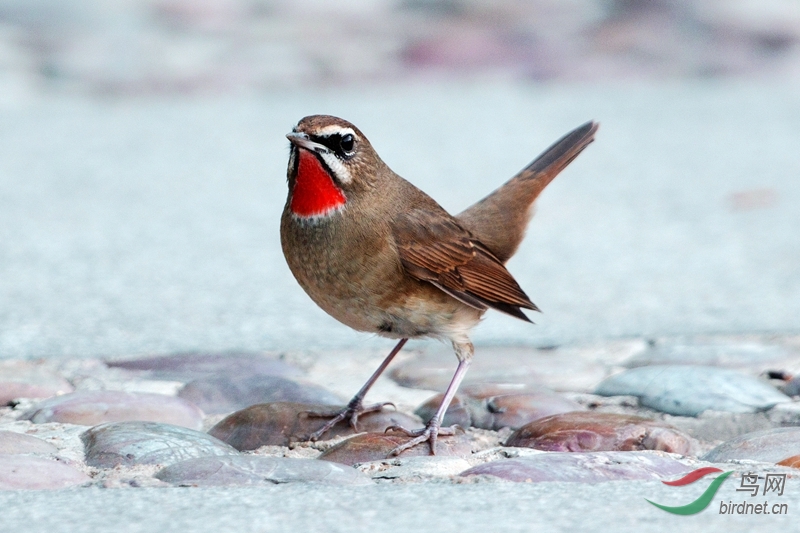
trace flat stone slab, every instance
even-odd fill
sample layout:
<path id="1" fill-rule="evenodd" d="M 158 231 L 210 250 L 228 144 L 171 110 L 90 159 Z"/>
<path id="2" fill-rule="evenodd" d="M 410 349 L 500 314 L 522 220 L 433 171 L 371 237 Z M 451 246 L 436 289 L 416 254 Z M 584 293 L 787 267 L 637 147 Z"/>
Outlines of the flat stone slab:
<path id="1" fill-rule="evenodd" d="M 547 389 L 541 388 L 537 390 L 523 390 L 530 387 L 514 385 L 476 383 L 462 387 L 461 392 L 456 395 L 445 413 L 442 426 L 458 425 L 465 428 L 472 426 L 483 429 L 497 430 L 507 427 L 515 429 L 535 420 L 551 415 L 585 409 L 581 405 Z M 414 411 L 425 422 L 429 421 L 435 414 L 444 395 L 440 394 L 432 397 Z"/>
<path id="2" fill-rule="evenodd" d="M 53 489 L 60 489 L 89 483 L 93 480 L 86 474 L 75 468 L 55 460 L 31 455 L 6 455 L 0 454 L 0 490 L 16 490 L 25 489 L 30 490 Z"/>
<path id="3" fill-rule="evenodd" d="M 517 384 L 545 387 L 558 391 L 590 392 L 601 381 L 610 374 L 610 364 L 602 360 L 603 351 L 591 348 L 573 347 L 550 349 L 540 349 L 529 347 L 480 347 L 477 351 L 463 384 L 484 383 Z M 444 391 L 452 378 L 457 362 L 453 352 L 445 349 L 432 349 L 395 366 L 389 373 L 390 377 L 399 384 L 406 387 Z"/>
<path id="4" fill-rule="evenodd" d="M 329 416 L 320 417 L 308 416 L 309 411 L 323 415 L 334 415 L 341 406 L 337 407 L 281 402 L 274 402 L 250 407 L 229 415 L 209 430 L 210 434 L 229 444 L 240 451 L 253 450 L 265 445 L 287 446 L 292 443 L 305 440 L 329 420 Z M 358 418 L 358 431 L 384 432 L 388 427 L 396 425 L 412 429 L 424 426 L 419 420 L 406 414 L 387 408 L 380 411 L 367 413 Z M 321 438 L 326 439 L 356 434 L 349 424 L 342 421 L 336 425 Z"/>
<path id="5" fill-rule="evenodd" d="M 459 474 L 471 466 L 467 460 L 461 457 L 436 455 L 437 456 L 423 456 L 401 457 L 366 462 L 358 464 L 355 468 L 374 479 L 399 479 L 405 481 L 422 481 L 440 478 L 449 478 Z"/>
<path id="6" fill-rule="evenodd" d="M 336 462 L 350 466 L 371 461 L 388 459 L 393 449 L 413 439 L 402 434 L 381 432 L 360 434 L 343 441 L 328 449 L 319 456 L 319 460 Z M 471 448 L 469 440 L 462 434 L 452 436 L 439 436 L 436 445 L 436 456 L 452 456 L 465 457 L 471 455 Z M 417 445 L 402 452 L 397 457 L 431 456 L 429 443 L 425 442 Z"/>
<path id="7" fill-rule="evenodd" d="M 274 402 L 287 402 L 329 405 L 341 405 L 345 401 L 337 395 L 320 386 L 308 383 L 300 383 L 283 377 L 260 374 L 251 375 L 226 375 L 201 378 L 188 383 L 178 392 L 178 396 L 191 402 L 199 407 L 207 414 L 221 414 L 234 412 L 253 405 Z"/>
<path id="8" fill-rule="evenodd" d="M 290 378 L 303 376 L 303 372 L 299 368 L 279 360 L 274 355 L 262 353 L 222 352 L 187 352 L 175 354 L 123 360 L 106 361 L 107 366 L 146 373 L 147 377 L 181 381 L 186 381 L 206 377 L 225 375 L 235 375 L 244 376 L 258 374 Z"/>
<path id="9" fill-rule="evenodd" d="M 166 467 L 156 474 L 156 478 L 171 484 L 183 486 L 254 486 L 293 483 L 319 483 L 329 485 L 371 485 L 369 478 L 357 470 L 330 462 L 291 458 L 244 455 L 225 456 L 204 457 L 183 461 Z"/>
<path id="10" fill-rule="evenodd" d="M 702 459 L 711 462 L 724 462 L 740 460 L 748 460 L 775 463 L 779 463 L 792 457 L 800 455 L 800 427 L 786 427 L 753 432 L 732 439 L 721 444 L 704 455 Z"/>
<path id="11" fill-rule="evenodd" d="M 153 464 L 168 465 L 189 459 L 208 456 L 232 455 L 238 453 L 234 448 L 205 433 L 173 425 L 159 423 L 134 421 L 104 424 L 90 429 L 80 436 L 84 444 L 87 464 L 94 467 L 111 468 L 119 465 L 130 466 L 145 464 Z"/>
<path id="12" fill-rule="evenodd" d="M 573 453 L 551 452 L 511 459 L 499 460 L 479 465 L 462 472 L 460 476 L 489 475 L 516 482 L 569 482 L 592 483 L 619 480 L 657 480 L 687 473 L 691 468 L 665 455 L 661 455 L 656 452 L 599 452 Z"/>
<path id="13" fill-rule="evenodd" d="M 58 451 L 58 448 L 43 440 L 32 436 L 20 433 L 0 430 L 0 454 L 50 454 Z"/>
<path id="14" fill-rule="evenodd" d="M 4 405 L 17 398 L 47 398 L 60 394 L 71 392 L 75 389 L 65 378 L 49 370 L 34 362 L 16 360 L 18 361 L 0 361 L 0 405 Z"/>
<path id="15" fill-rule="evenodd" d="M 631 369 L 615 375 L 601 382 L 594 392 L 599 395 L 608 396 L 629 395 L 638 397 L 641 405 L 674 415 L 696 416 L 706 410 L 723 411 L 738 413 L 755 412 L 768 409 L 779 403 L 792 401 L 768 383 L 733 370 L 704 366 L 676 365 L 657 365 Z"/>
<path id="16" fill-rule="evenodd" d="M 526 447 L 547 451 L 567 452 L 656 450 L 685 455 L 690 454 L 695 447 L 694 441 L 687 435 L 663 422 L 637 416 L 598 412 L 570 412 L 539 419 L 520 428 L 507 439 L 506 446 Z"/>
<path id="17" fill-rule="evenodd" d="M 45 400 L 23 414 L 21 418 L 36 423 L 56 422 L 92 426 L 103 423 L 138 420 L 173 424 L 195 429 L 201 429 L 204 415 L 198 407 L 183 399 L 167 395 L 104 390 L 106 391 L 79 391 Z"/>
<path id="18" fill-rule="evenodd" d="M 656 365 L 698 365 L 731 368 L 750 371 L 757 374 L 766 370 L 796 367 L 800 358 L 800 353 L 790 347 L 751 341 L 738 341 L 666 342 L 655 346 L 636 355 L 624 362 L 624 366 L 631 368 Z"/>

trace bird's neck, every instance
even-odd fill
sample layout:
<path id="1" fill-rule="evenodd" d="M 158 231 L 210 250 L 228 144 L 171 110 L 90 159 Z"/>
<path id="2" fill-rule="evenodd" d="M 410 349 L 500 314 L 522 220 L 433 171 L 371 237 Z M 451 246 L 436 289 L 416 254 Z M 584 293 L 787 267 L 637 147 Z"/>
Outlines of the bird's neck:
<path id="1" fill-rule="evenodd" d="M 298 161 L 296 175 L 290 203 L 290 208 L 293 214 L 302 218 L 323 217 L 331 214 L 345 205 L 347 200 L 343 192 L 334 182 L 329 172 L 315 155 L 308 150 L 300 148 L 297 152 Z"/>

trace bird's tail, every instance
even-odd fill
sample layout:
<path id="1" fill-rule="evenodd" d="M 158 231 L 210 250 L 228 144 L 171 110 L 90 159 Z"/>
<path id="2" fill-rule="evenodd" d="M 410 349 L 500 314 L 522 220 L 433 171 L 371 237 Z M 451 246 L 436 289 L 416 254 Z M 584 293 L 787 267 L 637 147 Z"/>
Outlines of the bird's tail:
<path id="1" fill-rule="evenodd" d="M 456 216 L 459 222 L 498 257 L 504 263 L 513 255 L 523 238 L 531 215 L 533 203 L 544 188 L 574 159 L 594 140 L 594 136 L 599 126 L 597 122 L 587 122 L 558 140 L 529 165 L 505 184 L 486 197 Z"/>

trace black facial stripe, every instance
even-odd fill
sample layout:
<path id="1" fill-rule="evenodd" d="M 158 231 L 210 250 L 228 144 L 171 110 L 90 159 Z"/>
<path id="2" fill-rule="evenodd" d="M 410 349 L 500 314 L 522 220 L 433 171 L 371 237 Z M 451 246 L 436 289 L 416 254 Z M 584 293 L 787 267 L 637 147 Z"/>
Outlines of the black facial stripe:
<path id="1" fill-rule="evenodd" d="M 337 133 L 326 136 L 310 136 L 311 140 L 324 146 L 333 152 L 341 159 L 349 159 L 354 154 L 351 152 L 345 152 L 342 148 L 342 142 L 343 136 Z M 345 135 L 352 137 L 349 133 Z"/>
<path id="2" fill-rule="evenodd" d="M 292 155 L 292 159 L 293 167 L 291 171 L 292 175 L 296 176 L 298 171 L 300 155 L 299 152 L 300 149 L 295 145 L 291 145 Z"/>

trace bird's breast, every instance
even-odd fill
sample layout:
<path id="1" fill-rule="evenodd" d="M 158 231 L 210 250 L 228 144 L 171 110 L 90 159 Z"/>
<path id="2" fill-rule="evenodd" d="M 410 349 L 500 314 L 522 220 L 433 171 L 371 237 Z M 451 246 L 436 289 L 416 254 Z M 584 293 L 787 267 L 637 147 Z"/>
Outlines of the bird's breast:
<path id="1" fill-rule="evenodd" d="M 284 254 L 290 269 L 300 285 L 316 304 L 333 317 L 356 330 L 369 332 L 393 338 L 435 336 L 449 336 L 453 324 L 465 322 L 465 327 L 472 327 L 481 314 L 448 296 L 432 285 L 412 278 L 404 271 L 386 220 L 356 220 L 357 215 L 346 208 L 326 218 L 309 223 L 293 215 L 287 206 L 281 222 L 281 238 Z"/>

